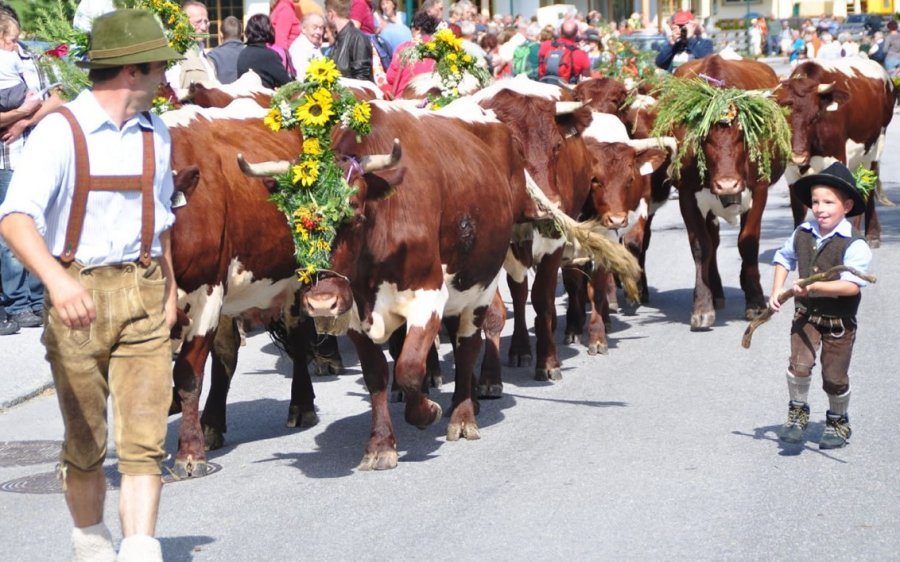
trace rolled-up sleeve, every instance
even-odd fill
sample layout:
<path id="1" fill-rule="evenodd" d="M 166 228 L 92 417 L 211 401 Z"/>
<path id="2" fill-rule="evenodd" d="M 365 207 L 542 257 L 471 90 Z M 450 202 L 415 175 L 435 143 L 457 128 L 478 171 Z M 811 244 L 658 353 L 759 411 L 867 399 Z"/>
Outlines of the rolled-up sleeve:
<path id="1" fill-rule="evenodd" d="M 852 268 L 862 273 L 869 273 L 872 264 L 873 254 L 870 248 L 866 242 L 862 240 L 856 240 L 848 246 L 844 254 L 844 265 Z M 841 272 L 840 279 L 852 282 L 861 287 L 867 286 L 867 282 L 854 274 L 849 272 Z"/>
<path id="2" fill-rule="evenodd" d="M 775 265 L 781 265 L 790 272 L 796 268 L 797 258 L 794 248 L 794 241 L 796 233 L 796 229 L 781 248 L 775 252 L 772 264 Z"/>

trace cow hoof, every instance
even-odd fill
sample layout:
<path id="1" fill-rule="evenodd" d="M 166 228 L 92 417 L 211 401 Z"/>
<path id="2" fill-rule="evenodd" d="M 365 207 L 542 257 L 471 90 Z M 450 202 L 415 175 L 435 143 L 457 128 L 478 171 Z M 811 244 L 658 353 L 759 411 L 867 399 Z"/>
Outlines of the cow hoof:
<path id="1" fill-rule="evenodd" d="M 562 379 L 561 369 L 558 367 L 549 369 L 543 368 L 538 368 L 535 373 L 535 380 L 544 382 L 545 381 L 557 381 Z"/>
<path id="2" fill-rule="evenodd" d="M 478 399 L 498 399 L 502 397 L 502 390 L 503 386 L 502 383 L 496 383 L 492 384 L 482 384 L 478 385 Z"/>
<path id="3" fill-rule="evenodd" d="M 429 426 L 433 424 L 441 418 L 443 414 L 443 410 L 439 404 L 435 402 L 430 400 L 426 400 L 432 412 L 432 418 L 428 420 L 423 423 L 411 422 L 414 426 L 421 430 L 425 429 Z"/>
<path id="4" fill-rule="evenodd" d="M 881 244 L 881 242 L 880 238 L 874 238 L 872 239 L 867 239 L 867 242 L 871 249 L 875 249 L 880 248 Z"/>
<path id="5" fill-rule="evenodd" d="M 509 354 L 509 367 L 530 367 L 532 364 L 532 357 L 530 353 L 526 354 Z"/>
<path id="6" fill-rule="evenodd" d="M 564 339 L 564 343 L 570 345 L 579 343 L 580 338 L 578 334 L 570 333 L 566 333 Z"/>
<path id="7" fill-rule="evenodd" d="M 344 370 L 344 366 L 340 357 L 336 358 L 331 358 L 319 356 L 314 357 L 314 368 L 316 376 L 321 376 L 338 375 L 342 374 Z"/>
<path id="8" fill-rule="evenodd" d="M 176 480 L 180 480 L 203 477 L 208 474 L 209 468 L 205 460 L 195 461 L 191 455 L 186 459 L 177 459 L 171 470 L 171 474 Z"/>
<path id="9" fill-rule="evenodd" d="M 396 468 L 398 461 L 398 454 L 395 449 L 372 454 L 372 453 L 365 454 L 357 468 L 361 471 L 380 470 L 387 470 Z"/>
<path id="10" fill-rule="evenodd" d="M 289 415 L 285 426 L 289 428 L 294 428 L 298 427 L 303 428 L 309 428 L 318 424 L 319 418 L 314 410 L 305 410 L 301 411 L 301 407 L 297 405 L 291 405 L 289 408 Z"/>
<path id="11" fill-rule="evenodd" d="M 205 450 L 210 451 L 219 449 L 224 446 L 224 432 L 216 428 L 209 426 L 204 426 L 204 432 Z"/>
<path id="12" fill-rule="evenodd" d="M 711 329 L 715 321 L 715 312 L 706 312 L 708 313 L 692 314 L 691 319 L 691 331 L 707 331 Z"/>
<path id="13" fill-rule="evenodd" d="M 472 422 L 455 422 L 448 425 L 447 441 L 457 441 L 461 438 L 468 440 L 476 440 L 480 439 L 480 434 L 476 423 Z"/>
<path id="14" fill-rule="evenodd" d="M 588 348 L 588 355 L 608 355 L 608 344 L 604 342 L 596 342 L 591 344 Z"/>

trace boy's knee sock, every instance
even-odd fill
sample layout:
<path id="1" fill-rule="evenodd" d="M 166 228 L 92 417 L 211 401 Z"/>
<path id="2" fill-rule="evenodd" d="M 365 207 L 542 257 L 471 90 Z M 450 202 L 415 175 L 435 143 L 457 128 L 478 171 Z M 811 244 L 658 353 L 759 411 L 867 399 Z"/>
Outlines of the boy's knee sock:
<path id="1" fill-rule="evenodd" d="M 103 522 L 91 526 L 82 528 L 74 528 L 72 532 L 73 562 L 115 562 L 116 554 L 109 531 Z"/>
<path id="2" fill-rule="evenodd" d="M 828 394 L 829 404 L 829 410 L 832 414 L 839 415 L 846 415 L 848 410 L 849 402 L 851 392 L 849 389 L 844 394 L 836 395 Z"/>
<path id="3" fill-rule="evenodd" d="M 786 377 L 788 385 L 790 400 L 799 403 L 807 403 L 809 390 L 811 381 L 811 377 L 800 377 L 795 375 L 788 370 L 786 373 Z"/>
<path id="4" fill-rule="evenodd" d="M 144 535 L 133 535 L 124 538 L 120 546 L 118 558 L 118 562 L 162 562 L 161 546 L 158 540 L 153 537 Z"/>

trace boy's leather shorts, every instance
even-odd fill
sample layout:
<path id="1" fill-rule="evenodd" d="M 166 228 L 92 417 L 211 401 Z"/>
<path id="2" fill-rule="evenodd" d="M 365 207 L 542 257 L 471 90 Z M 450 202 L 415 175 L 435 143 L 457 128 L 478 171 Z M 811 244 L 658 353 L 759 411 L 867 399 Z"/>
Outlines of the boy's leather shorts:
<path id="1" fill-rule="evenodd" d="M 794 375 L 802 377 L 810 376 L 818 353 L 822 367 L 823 389 L 827 394 L 841 395 L 849 391 L 849 367 L 856 335 L 857 327 L 855 318 L 831 319 L 810 318 L 804 312 L 796 311 L 791 330 L 791 352 L 789 368 Z"/>
<path id="2" fill-rule="evenodd" d="M 88 329 L 70 329 L 63 324 L 49 297 L 45 295 L 45 327 L 43 337 L 65 426 L 65 435 L 61 459 L 63 468 L 86 472 L 100 470 L 107 452 L 107 398 L 111 393 L 115 443 L 120 473 L 130 475 L 152 475 L 161 473 L 168 412 L 172 396 L 172 372 L 171 351 L 164 311 L 165 280 L 158 262 L 153 261 L 147 268 L 135 263 L 106 266 L 84 266 L 76 262 L 64 268 L 90 292 L 96 309 L 97 317 Z"/>

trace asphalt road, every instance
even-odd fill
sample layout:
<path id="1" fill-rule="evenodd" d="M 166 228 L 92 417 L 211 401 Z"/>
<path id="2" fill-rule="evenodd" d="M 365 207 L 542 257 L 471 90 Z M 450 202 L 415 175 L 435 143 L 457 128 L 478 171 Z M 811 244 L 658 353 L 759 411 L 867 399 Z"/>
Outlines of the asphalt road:
<path id="1" fill-rule="evenodd" d="M 739 346 L 745 323 L 734 228 L 723 223 L 719 261 L 728 300 L 711 332 L 691 333 L 688 326 L 694 275 L 687 239 L 675 201 L 659 213 L 647 263 L 652 303 L 616 316 L 608 357 L 588 356 L 583 345 L 562 346 L 563 381 L 535 383 L 528 368 L 506 368 L 503 399 L 481 403 L 481 441 L 446 442 L 446 418 L 422 432 L 403 423 L 401 405 L 392 406 L 400 448 L 399 467 L 387 472 L 356 472 L 370 428 L 368 397 L 350 344 L 342 342 L 347 373 L 315 380 L 321 424 L 305 431 L 285 429 L 291 372 L 265 334 L 252 335 L 242 350 L 231 396 L 226 447 L 209 457 L 221 470 L 204 478 L 165 485 L 158 530 L 166 560 L 670 560 L 900 559 L 900 476 L 897 469 L 900 390 L 896 287 L 900 269 L 900 209 L 882 207 L 883 246 L 874 253 L 878 283 L 864 290 L 851 377 L 853 390 L 850 413 L 854 433 L 850 447 L 828 452 L 817 449 L 828 401 L 816 381 L 810 395 L 812 416 L 806 444 L 780 445 L 774 433 L 785 417 L 789 314 L 782 313 L 757 331 L 750 351 Z M 52 390 L 0 412 L 0 560 L 62 560 L 68 558 L 69 517 L 52 477 L 56 444 L 63 434 Z M 770 257 L 792 230 L 786 188 L 778 184 L 771 190 L 763 225 L 761 248 L 763 288 L 771 286 Z M 10 373 L 24 364 L 39 364 L 37 330 L 0 340 L 1 373 Z M 900 125 L 892 124 L 882 170 L 889 196 L 900 202 Z M 108 524 L 118 536 L 115 489 L 107 497 Z M 435 396 L 447 412 L 453 388 L 450 380 Z M 445 379 L 453 378 L 448 344 L 441 346 Z M 179 418 L 172 417 L 167 449 L 174 453 Z M 565 299 L 558 299 L 561 343 Z"/>

